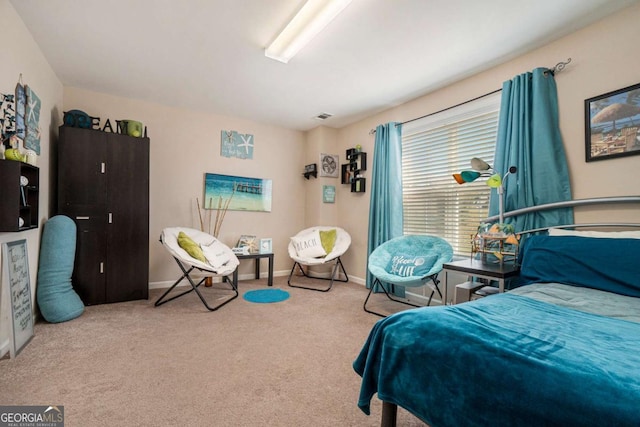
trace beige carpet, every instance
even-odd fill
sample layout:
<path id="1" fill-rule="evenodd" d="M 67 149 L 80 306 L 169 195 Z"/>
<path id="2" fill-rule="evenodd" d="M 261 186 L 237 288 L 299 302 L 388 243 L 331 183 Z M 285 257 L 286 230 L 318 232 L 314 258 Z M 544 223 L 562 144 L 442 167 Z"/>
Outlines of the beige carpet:
<path id="1" fill-rule="evenodd" d="M 375 426 L 380 424 L 381 402 L 374 396 L 371 416 L 364 415 L 357 406 L 360 378 L 352 369 L 352 364 L 373 325 L 379 318 L 361 310 L 367 292 L 361 285 L 337 282 L 329 293 L 323 293 L 291 288 L 286 285 L 286 277 L 277 277 L 273 285 L 291 292 L 291 297 L 284 302 L 272 304 L 253 304 L 242 299 L 242 294 L 248 290 L 265 288 L 266 280 L 240 282 L 241 296 L 216 312 L 208 312 L 193 293 L 156 308 L 153 303 L 160 293 L 155 289 L 148 300 L 88 307 L 80 318 L 61 324 L 36 323 L 34 338 L 16 359 L 0 361 L 0 405 L 64 405 L 66 426 Z M 401 409 L 398 416 L 398 426 L 422 426 L 426 425 Z M 207 288 L 209 299 L 227 292 Z"/>

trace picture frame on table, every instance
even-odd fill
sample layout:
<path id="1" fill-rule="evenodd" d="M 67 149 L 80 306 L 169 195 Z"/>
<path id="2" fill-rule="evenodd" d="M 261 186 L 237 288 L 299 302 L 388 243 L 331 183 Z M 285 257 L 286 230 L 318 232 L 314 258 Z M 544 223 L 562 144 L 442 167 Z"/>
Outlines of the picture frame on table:
<path id="1" fill-rule="evenodd" d="M 263 238 L 261 239 L 260 240 L 259 253 L 263 254 L 266 253 L 272 253 L 272 238 Z"/>
<path id="2" fill-rule="evenodd" d="M 259 249 L 258 244 L 258 238 L 254 235 L 241 235 L 235 247 L 236 248 L 242 248 L 245 250 L 242 252 L 248 254 L 253 253 L 257 253 Z"/>
<path id="3" fill-rule="evenodd" d="M 640 83 L 584 100 L 585 102 L 585 150 L 586 162 L 623 157 L 640 154 Z"/>

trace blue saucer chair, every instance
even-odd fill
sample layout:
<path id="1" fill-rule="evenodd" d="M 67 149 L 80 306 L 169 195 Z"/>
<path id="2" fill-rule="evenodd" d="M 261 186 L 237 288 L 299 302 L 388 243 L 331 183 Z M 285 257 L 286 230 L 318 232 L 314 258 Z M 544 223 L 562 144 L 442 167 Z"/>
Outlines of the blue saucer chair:
<path id="1" fill-rule="evenodd" d="M 367 303 L 373 292 L 378 286 L 390 300 L 414 307 L 420 306 L 401 300 L 392 297 L 388 289 L 393 285 L 408 287 L 420 287 L 428 284 L 432 289 L 427 305 L 430 305 L 433 296 L 436 291 L 442 300 L 442 294 L 439 286 L 438 273 L 442 270 L 443 264 L 453 260 L 453 249 L 447 241 L 440 237 L 427 235 L 405 235 L 387 241 L 378 246 L 369 256 L 368 265 L 368 270 L 375 278 L 364 304 L 364 311 L 383 317 L 387 315 L 367 309 Z"/>

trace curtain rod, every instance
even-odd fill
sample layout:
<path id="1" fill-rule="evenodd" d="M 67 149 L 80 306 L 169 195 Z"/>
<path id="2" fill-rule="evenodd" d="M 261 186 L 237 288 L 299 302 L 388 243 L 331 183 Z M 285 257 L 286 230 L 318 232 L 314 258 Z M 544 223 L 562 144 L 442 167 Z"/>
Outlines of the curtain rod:
<path id="1" fill-rule="evenodd" d="M 500 88 L 485 94 L 449 107 L 409 120 L 399 123 L 403 125 L 417 120 L 419 120 L 452 109 L 494 94 L 503 90 Z M 552 75 L 563 70 L 567 64 L 571 62 L 571 57 L 565 62 L 559 62 L 553 67 L 547 69 Z M 369 133 L 370 135 L 376 133 L 376 129 L 371 129 Z"/>
<path id="2" fill-rule="evenodd" d="M 428 114 L 415 118 L 405 121 L 400 123 L 401 125 L 432 116 L 446 111 L 455 108 L 491 95 L 501 91 L 503 89 L 498 89 L 493 91 L 462 102 Z M 375 134 L 376 130 L 372 128 L 368 134 Z"/>

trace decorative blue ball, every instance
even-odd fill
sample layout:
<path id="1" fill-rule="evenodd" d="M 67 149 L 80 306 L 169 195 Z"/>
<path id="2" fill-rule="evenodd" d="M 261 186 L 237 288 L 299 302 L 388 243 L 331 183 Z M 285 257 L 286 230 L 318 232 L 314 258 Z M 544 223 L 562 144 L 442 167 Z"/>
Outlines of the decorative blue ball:
<path id="1" fill-rule="evenodd" d="M 86 113 L 80 110 L 71 110 L 64 113 L 63 121 L 65 126 L 75 127 L 87 129 L 91 128 L 91 117 Z"/>

